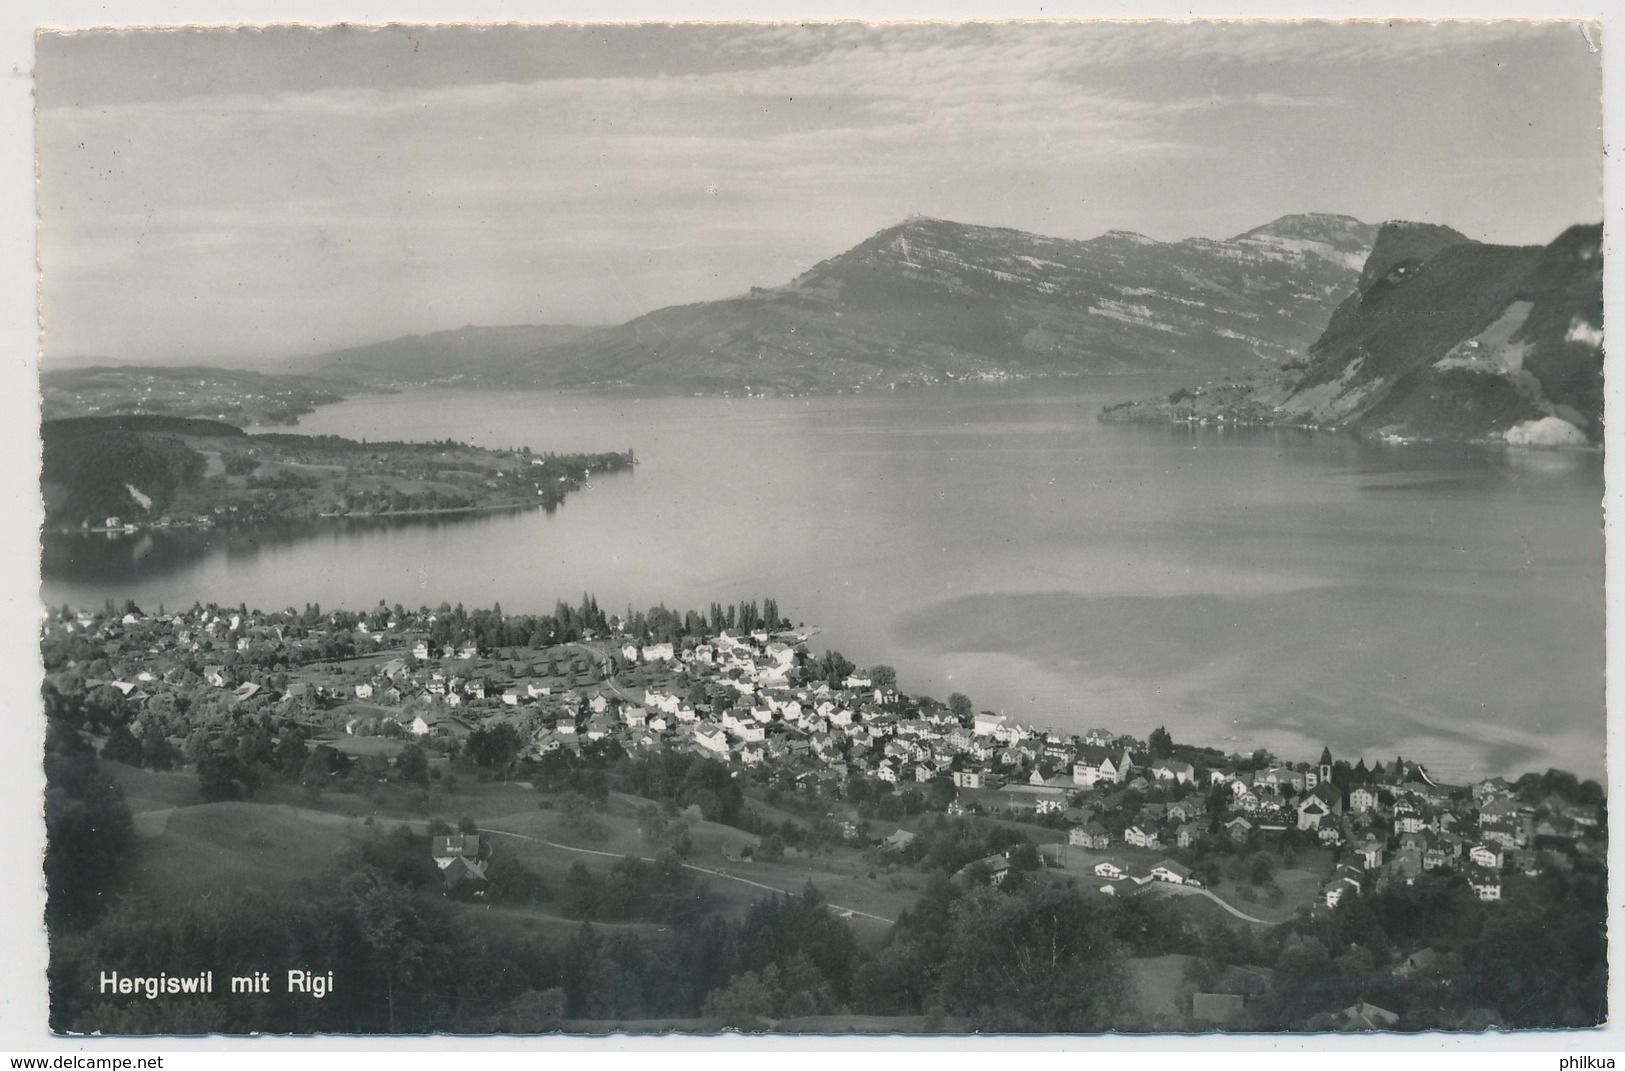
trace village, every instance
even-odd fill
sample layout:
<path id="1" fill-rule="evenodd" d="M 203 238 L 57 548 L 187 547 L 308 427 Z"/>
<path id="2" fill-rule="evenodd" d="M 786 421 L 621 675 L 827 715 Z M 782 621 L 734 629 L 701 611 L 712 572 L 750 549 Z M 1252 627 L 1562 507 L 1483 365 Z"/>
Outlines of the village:
<path id="1" fill-rule="evenodd" d="M 508 725 L 520 746 L 509 767 L 561 769 L 589 750 L 617 749 L 633 756 L 671 751 L 694 754 L 786 791 L 830 801 L 872 800 L 868 814 L 900 820 L 930 807 L 951 814 L 988 814 L 1034 824 L 1046 863 L 1091 877 L 1109 895 L 1155 883 L 1196 891 L 1221 883 L 1218 857 L 1263 845 L 1320 853 L 1328 862 L 1313 893 L 1313 906 L 1328 910 L 1346 898 L 1443 868 L 1463 874 L 1480 900 L 1499 901 L 1524 880 L 1606 855 L 1602 791 L 1592 783 L 1532 800 L 1501 776 L 1462 786 L 1437 783 L 1417 761 L 1348 765 L 1324 749 L 1316 761 L 1283 761 L 1263 751 L 1241 756 L 1175 743 L 1161 728 L 1142 739 L 1099 728 L 1077 735 L 1030 727 L 952 697 L 948 704 L 903 694 L 889 666 L 860 670 L 837 655 L 811 656 L 805 630 L 787 628 L 769 599 L 769 615 L 726 628 L 733 611 L 657 619 L 671 639 L 657 643 L 643 614 L 600 618 L 602 631 L 571 626 L 578 638 L 539 635 L 536 622 L 557 631 L 556 619 L 379 607 L 369 613 L 205 608 L 147 614 L 135 606 L 49 613 L 42 638 L 49 687 L 122 709 L 135 736 L 162 735 L 188 754 L 236 720 L 254 714 L 301 726 L 309 742 L 360 755 L 389 754 L 413 741 L 433 752 L 455 751 L 475 731 Z M 889 836 L 853 815 L 838 824 L 846 843 L 903 851 L 915 835 L 899 821 Z M 1011 863 L 997 854 L 976 864 L 988 880 L 999 882 Z M 1248 919 L 1246 904 L 1226 909 Z"/>

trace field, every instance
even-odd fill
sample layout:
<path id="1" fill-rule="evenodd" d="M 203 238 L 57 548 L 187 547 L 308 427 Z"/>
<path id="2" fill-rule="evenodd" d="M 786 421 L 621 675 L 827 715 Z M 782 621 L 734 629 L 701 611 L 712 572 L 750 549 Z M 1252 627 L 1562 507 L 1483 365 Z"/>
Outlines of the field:
<path id="1" fill-rule="evenodd" d="M 264 890 L 287 886 L 331 870 L 365 830 L 360 821 L 329 813 L 288 806 L 256 803 L 221 802 L 174 808 L 163 815 L 162 829 L 144 826 L 131 882 L 132 892 L 154 901 L 206 898 L 219 890 Z"/>
<path id="2" fill-rule="evenodd" d="M 799 893 L 810 880 L 833 906 L 850 920 L 859 937 L 881 937 L 898 914 L 912 902 L 922 881 L 917 878 L 908 884 L 869 868 L 861 852 L 844 848 L 813 856 L 790 852 L 780 863 L 740 861 L 738 848 L 757 843 L 757 838 L 734 828 L 696 819 L 689 829 L 692 848 L 683 862 L 705 878 L 713 907 L 727 914 L 739 914 L 753 902 L 774 892 Z M 529 794 L 532 809 L 478 819 L 483 832 L 514 848 L 521 861 L 538 872 L 551 887 L 560 885 L 571 867 L 579 862 L 594 872 L 607 873 L 621 855 L 651 858 L 657 849 L 642 838 L 635 814 L 650 801 L 616 792 L 607 807 L 594 814 L 590 834 L 574 828 L 561 813 L 535 808 L 536 794 Z"/>
<path id="3" fill-rule="evenodd" d="M 287 785 L 267 785 L 253 802 L 200 804 L 193 775 L 148 771 L 107 764 L 126 791 L 142 842 L 135 887 L 148 895 L 193 895 L 221 885 L 290 883 L 328 870 L 371 822 L 386 829 L 403 823 L 422 834 L 431 815 L 452 824 L 472 818 L 493 843 L 505 845 L 551 889 L 559 890 L 576 863 L 603 877 L 621 856 L 652 858 L 660 848 L 646 839 L 637 816 L 651 801 L 617 792 L 582 821 L 557 810 L 561 798 L 538 792 L 528 781 L 479 781 L 437 757 L 431 762 L 442 776 L 425 789 L 396 783 L 371 785 L 361 794 L 311 791 Z M 811 854 L 788 847 L 782 860 L 762 861 L 743 857 L 760 839 L 735 828 L 705 821 L 692 809 L 684 815 L 691 847 L 683 863 L 702 878 L 712 909 L 737 918 L 756 900 L 776 892 L 799 893 L 810 881 L 863 941 L 879 940 L 925 888 L 925 876 L 872 850 L 833 846 Z M 1330 853 L 1318 848 L 1301 851 L 1291 865 L 1277 865 L 1273 879 L 1281 894 L 1273 904 L 1258 887 L 1226 881 L 1210 891 L 1151 883 L 1137 893 L 1172 897 L 1201 921 L 1239 925 L 1279 923 L 1312 903 L 1330 866 Z M 1106 857 L 1150 867 L 1168 857 L 1168 852 L 1122 846 L 1104 853 L 1067 845 L 1053 852 L 1063 865 L 1048 872 L 1090 888 L 1103 884 L 1092 867 Z M 545 902 L 540 905 L 476 907 L 483 922 L 510 924 L 556 936 L 577 924 Z M 394 755 L 406 741 L 337 735 L 327 743 L 351 755 Z M 815 815 L 751 795 L 745 805 L 764 821 L 810 823 Z M 980 819 L 1016 829 L 1044 844 L 1057 845 L 1061 832 L 1000 819 Z M 894 823 L 901 828 L 918 828 L 925 815 Z M 873 823 L 877 837 L 892 831 L 893 823 Z M 1118 892 L 1137 891 L 1127 883 Z"/>
<path id="4" fill-rule="evenodd" d="M 137 860 L 131 875 L 131 891 L 154 900 L 200 898 L 225 888 L 274 890 L 325 876 L 366 836 L 404 824 L 422 835 L 428 819 L 408 806 L 414 791 L 396 784 L 379 785 L 367 796 L 333 792 L 315 794 L 287 785 L 268 785 L 253 801 L 201 803 L 192 773 L 155 773 L 109 762 L 104 765 L 126 790 L 138 833 Z M 755 901 L 778 892 L 798 894 L 810 880 L 849 923 L 860 940 L 879 940 L 924 887 L 923 875 L 872 867 L 864 851 L 840 847 L 811 855 L 790 850 L 782 862 L 752 862 L 740 858 L 740 849 L 759 839 L 738 829 L 702 820 L 693 810 L 686 816 L 692 848 L 684 861 L 706 885 L 712 910 L 738 917 Z M 458 777 L 452 789 L 436 783 L 429 791 L 429 813 L 454 824 L 464 817 L 473 819 L 492 842 L 511 847 L 521 862 L 538 873 L 548 888 L 558 890 L 577 862 L 602 876 L 624 855 L 651 858 L 658 850 L 642 836 L 637 815 L 651 801 L 617 792 L 582 825 L 573 824 L 555 807 L 556 799 L 520 782 L 482 782 Z M 467 910 L 479 923 L 560 938 L 579 925 L 545 902 L 538 905 L 468 905 Z M 658 930 L 654 923 L 599 924 L 641 930 Z"/>
<path id="5" fill-rule="evenodd" d="M 108 761 L 101 766 L 122 788 L 132 813 L 139 815 L 143 812 L 199 803 L 195 776 L 187 773 L 153 771 Z"/>
<path id="6" fill-rule="evenodd" d="M 376 736 L 359 736 L 340 733 L 330 737 L 314 739 L 311 743 L 330 746 L 340 753 L 354 757 L 359 757 L 379 755 L 392 759 L 410 743 L 407 739 Z"/>

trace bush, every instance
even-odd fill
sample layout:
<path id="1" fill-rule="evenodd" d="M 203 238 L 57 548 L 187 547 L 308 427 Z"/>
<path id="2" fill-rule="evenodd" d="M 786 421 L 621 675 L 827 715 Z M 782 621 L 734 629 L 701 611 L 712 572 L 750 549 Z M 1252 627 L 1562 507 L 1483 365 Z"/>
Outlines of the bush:
<path id="1" fill-rule="evenodd" d="M 542 991 L 528 990 L 522 993 L 511 1002 L 498 1019 L 497 1029 L 505 1033 L 520 1034 L 542 1033 L 556 1031 L 561 1027 L 566 1008 L 566 996 L 563 989 L 555 986 Z"/>

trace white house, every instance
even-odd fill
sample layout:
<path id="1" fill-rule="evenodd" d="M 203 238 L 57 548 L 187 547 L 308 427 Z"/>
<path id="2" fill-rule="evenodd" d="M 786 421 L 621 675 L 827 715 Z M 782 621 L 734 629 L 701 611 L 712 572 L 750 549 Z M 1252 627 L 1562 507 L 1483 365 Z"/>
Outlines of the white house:
<path id="1" fill-rule="evenodd" d="M 1153 762 L 1151 766 L 1151 772 L 1155 781 L 1172 781 L 1183 784 L 1192 782 L 1195 777 L 1195 771 L 1193 766 L 1185 761 L 1160 759 Z"/>
<path id="2" fill-rule="evenodd" d="M 1007 720 L 1005 716 L 983 712 L 975 715 L 973 726 L 973 732 L 979 736 L 991 736 L 995 735 L 1006 726 Z"/>
<path id="3" fill-rule="evenodd" d="M 721 730 L 709 730 L 701 728 L 694 733 L 694 742 L 701 748 L 720 756 L 726 756 L 729 749 L 726 736 Z"/>
<path id="4" fill-rule="evenodd" d="M 1135 847 L 1149 848 L 1159 846 L 1158 834 L 1154 827 L 1143 827 L 1139 825 L 1133 825 L 1126 830 L 1124 836 L 1125 842 Z"/>
<path id="5" fill-rule="evenodd" d="M 1122 783 L 1132 770 L 1132 761 L 1126 749 L 1115 754 L 1105 748 L 1085 745 L 1080 751 L 1073 768 L 1073 779 L 1076 784 L 1089 787 L 1101 782 Z"/>
<path id="6" fill-rule="evenodd" d="M 1474 870 L 1469 876 L 1469 883 L 1480 900 L 1485 901 L 1499 901 L 1501 897 L 1501 885 L 1499 877 L 1492 872 L 1484 870 Z"/>
<path id="7" fill-rule="evenodd" d="M 1178 885 L 1191 884 L 1200 884 L 1194 881 L 1192 873 L 1190 869 L 1172 860 L 1164 860 L 1152 868 L 1151 877 L 1156 880 Z"/>
<path id="8" fill-rule="evenodd" d="M 1096 864 L 1093 870 L 1097 876 L 1104 877 L 1115 881 L 1120 880 L 1125 876 L 1126 872 L 1122 864 L 1117 859 L 1107 859 Z"/>

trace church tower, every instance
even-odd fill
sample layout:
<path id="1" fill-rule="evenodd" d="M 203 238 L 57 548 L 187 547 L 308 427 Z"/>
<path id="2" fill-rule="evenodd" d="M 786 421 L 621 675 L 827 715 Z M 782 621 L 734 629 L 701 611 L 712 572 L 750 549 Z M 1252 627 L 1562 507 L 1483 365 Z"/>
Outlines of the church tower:
<path id="1" fill-rule="evenodd" d="M 1328 746 L 1323 748 L 1323 753 L 1319 760 L 1318 777 L 1320 783 L 1331 783 L 1333 760 Z"/>

